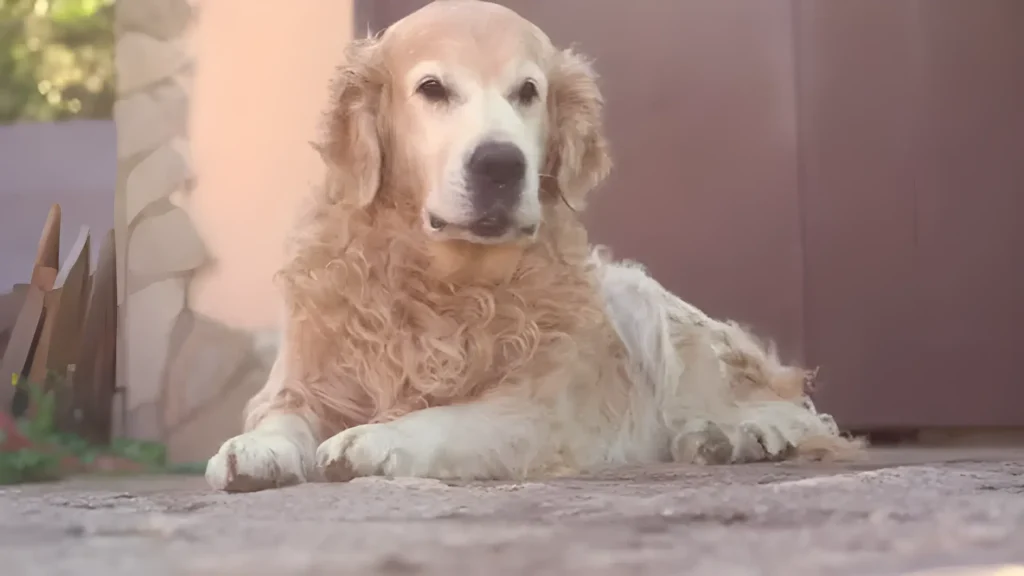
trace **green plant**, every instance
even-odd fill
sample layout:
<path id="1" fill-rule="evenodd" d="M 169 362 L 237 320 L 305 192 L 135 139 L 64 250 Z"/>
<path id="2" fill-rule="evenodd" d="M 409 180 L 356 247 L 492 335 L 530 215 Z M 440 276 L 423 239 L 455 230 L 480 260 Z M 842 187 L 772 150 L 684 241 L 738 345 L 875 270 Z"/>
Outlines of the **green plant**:
<path id="1" fill-rule="evenodd" d="M 0 124 L 24 121 L 53 121 L 71 118 L 111 118 L 114 96 L 114 0 L 0 0 L 0 120 Z"/>
<path id="2" fill-rule="evenodd" d="M 157 442 L 119 438 L 114 438 L 109 449 L 111 454 L 158 469 L 166 466 L 166 447 L 162 444 Z"/>
<path id="3" fill-rule="evenodd" d="M 0 452 L 0 484 L 46 481 L 60 477 L 61 456 L 53 451 L 41 450 L 33 443 L 14 450 Z M 11 386 L 19 386 L 20 390 L 27 391 L 30 405 L 37 408 L 31 418 L 20 420 L 12 432 L 21 434 L 28 440 L 47 436 L 53 433 L 56 404 L 55 397 L 52 391 L 44 391 L 42 387 L 19 382 L 18 374 L 14 374 L 11 381 Z M 0 447 L 8 441 L 8 433 L 0 430 Z"/>
<path id="4" fill-rule="evenodd" d="M 32 448 L 23 448 L 12 452 L 0 452 L 0 485 L 55 480 L 60 477 L 60 456 L 39 451 Z"/>
<path id="5" fill-rule="evenodd" d="M 36 439 L 47 438 L 56 431 L 55 421 L 56 399 L 54 389 L 27 382 L 22 384 L 28 392 L 30 406 L 34 408 L 34 414 L 29 418 L 24 420 L 25 424 L 22 431 L 29 439 Z"/>
<path id="6" fill-rule="evenodd" d="M 118 460 L 132 464 L 127 472 L 139 472 L 189 474 L 202 474 L 206 462 L 168 465 L 166 447 L 158 442 L 121 438 L 114 439 L 108 446 L 96 446 L 76 435 L 58 429 L 56 418 L 58 395 L 66 384 L 59 376 L 48 374 L 46 386 L 30 382 L 19 382 L 17 377 L 12 378 L 12 385 L 18 386 L 28 399 L 29 415 L 16 420 L 16 431 L 21 437 L 20 444 L 28 444 L 16 450 L 0 451 L 0 484 L 22 483 L 59 479 L 67 464 L 75 464 L 76 471 L 90 472 L 92 465 L 101 459 Z M 4 446 L 5 434 L 0 429 L 0 446 Z M 122 473 L 116 468 L 108 468 L 105 473 Z"/>

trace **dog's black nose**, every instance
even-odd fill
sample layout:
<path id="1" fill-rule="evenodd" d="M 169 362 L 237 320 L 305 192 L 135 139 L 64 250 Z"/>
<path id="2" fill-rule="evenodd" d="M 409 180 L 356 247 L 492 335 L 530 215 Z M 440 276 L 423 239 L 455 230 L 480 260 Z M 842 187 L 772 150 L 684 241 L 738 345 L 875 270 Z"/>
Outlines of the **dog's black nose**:
<path id="1" fill-rule="evenodd" d="M 478 145 L 471 155 L 467 163 L 468 183 L 472 192 L 474 206 L 479 214 L 498 209 L 510 210 L 518 203 L 526 174 L 526 159 L 521 149 L 513 143 L 497 141 L 487 141 Z"/>

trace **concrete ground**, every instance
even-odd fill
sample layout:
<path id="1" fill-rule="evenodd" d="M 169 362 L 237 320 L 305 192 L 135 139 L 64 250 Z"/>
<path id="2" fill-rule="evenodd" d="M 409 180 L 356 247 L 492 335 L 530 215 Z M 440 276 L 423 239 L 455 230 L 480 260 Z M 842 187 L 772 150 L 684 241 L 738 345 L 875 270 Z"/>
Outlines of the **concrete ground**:
<path id="1" fill-rule="evenodd" d="M 688 574 L 718 576 L 745 575 L 894 575 L 945 567 L 965 567 L 1024 562 L 1024 449 L 874 450 L 868 461 L 856 464 L 774 464 L 705 468 L 670 466 L 640 470 L 619 470 L 589 477 L 516 484 L 476 483 L 452 486 L 433 481 L 364 479 L 345 484 L 313 484 L 253 494 L 230 495 L 213 492 L 197 477 L 89 478 L 0 490 L 0 573 L 14 575 L 242 575 L 341 574 L 534 575 Z M 990 571 L 956 571 L 948 574 L 995 574 Z"/>

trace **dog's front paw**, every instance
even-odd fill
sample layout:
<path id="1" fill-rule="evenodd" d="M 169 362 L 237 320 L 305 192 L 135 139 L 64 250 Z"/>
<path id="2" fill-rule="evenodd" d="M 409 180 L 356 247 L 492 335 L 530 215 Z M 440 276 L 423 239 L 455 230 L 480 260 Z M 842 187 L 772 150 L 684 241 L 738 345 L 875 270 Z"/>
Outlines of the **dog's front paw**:
<path id="1" fill-rule="evenodd" d="M 229 439 L 209 461 L 206 470 L 206 479 L 213 488 L 229 492 L 249 492 L 297 484 L 307 481 L 307 467 L 311 460 L 312 454 L 303 454 L 303 449 L 285 435 L 267 432 L 253 431 Z"/>
<path id="2" fill-rule="evenodd" d="M 397 435 L 388 424 L 366 424 L 344 430 L 322 443 L 317 450 L 316 462 L 326 480 L 334 482 L 345 482 L 357 477 L 384 475 L 391 475 L 395 473 L 398 455 L 396 449 Z"/>

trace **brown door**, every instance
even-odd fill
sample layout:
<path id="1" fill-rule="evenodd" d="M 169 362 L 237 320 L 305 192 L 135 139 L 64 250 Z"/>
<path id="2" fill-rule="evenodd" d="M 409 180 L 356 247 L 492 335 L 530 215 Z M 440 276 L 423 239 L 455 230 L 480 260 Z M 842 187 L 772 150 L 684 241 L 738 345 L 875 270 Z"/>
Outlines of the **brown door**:
<path id="1" fill-rule="evenodd" d="M 801 195 L 804 219 L 807 356 L 822 366 L 820 402 L 847 426 L 897 425 L 910 418 L 914 403 L 903 395 L 921 382 L 915 371 L 921 336 L 914 320 L 916 178 L 915 169 L 920 151 L 913 140 L 921 72 L 915 63 L 920 47 L 914 2 L 879 0 L 819 3 L 812 0 L 795 4 L 798 75 Z"/>
<path id="2" fill-rule="evenodd" d="M 827 369 L 829 380 L 820 400 L 846 424 L 863 427 L 1024 425 L 1024 386 L 1018 356 L 1024 348 L 1024 183 L 1024 3 L 1014 0 L 865 0 L 845 3 L 797 0 L 797 26 L 801 185 L 805 223 L 806 325 L 807 355 Z"/>
<path id="3" fill-rule="evenodd" d="M 1024 425 L 1024 230 L 1024 2 L 1013 0 L 984 0 L 966 3 L 954 0 L 918 0 L 924 44 L 920 143 L 922 154 L 917 224 L 918 270 L 916 289 L 921 340 L 921 377 L 913 392 L 925 392 L 918 401 L 924 423 L 951 425 Z"/>
<path id="4" fill-rule="evenodd" d="M 1024 233 L 1024 101 L 1024 4 L 1019 0 L 861 0 L 852 3 L 811 0 L 641 0 L 631 3 L 608 0 L 507 0 L 502 2 L 541 25 L 559 45 L 574 44 L 595 59 L 607 100 L 608 128 L 618 166 L 586 214 L 594 241 L 610 244 L 618 255 L 641 259 L 668 288 L 714 315 L 744 321 L 777 340 L 788 357 L 822 366 L 821 406 L 846 426 L 974 425 L 1024 425 L 1024 383 L 1017 374 L 1015 354 L 1024 344 Z M 379 29 L 427 2 L 423 0 L 356 1 L 358 29 Z"/>

